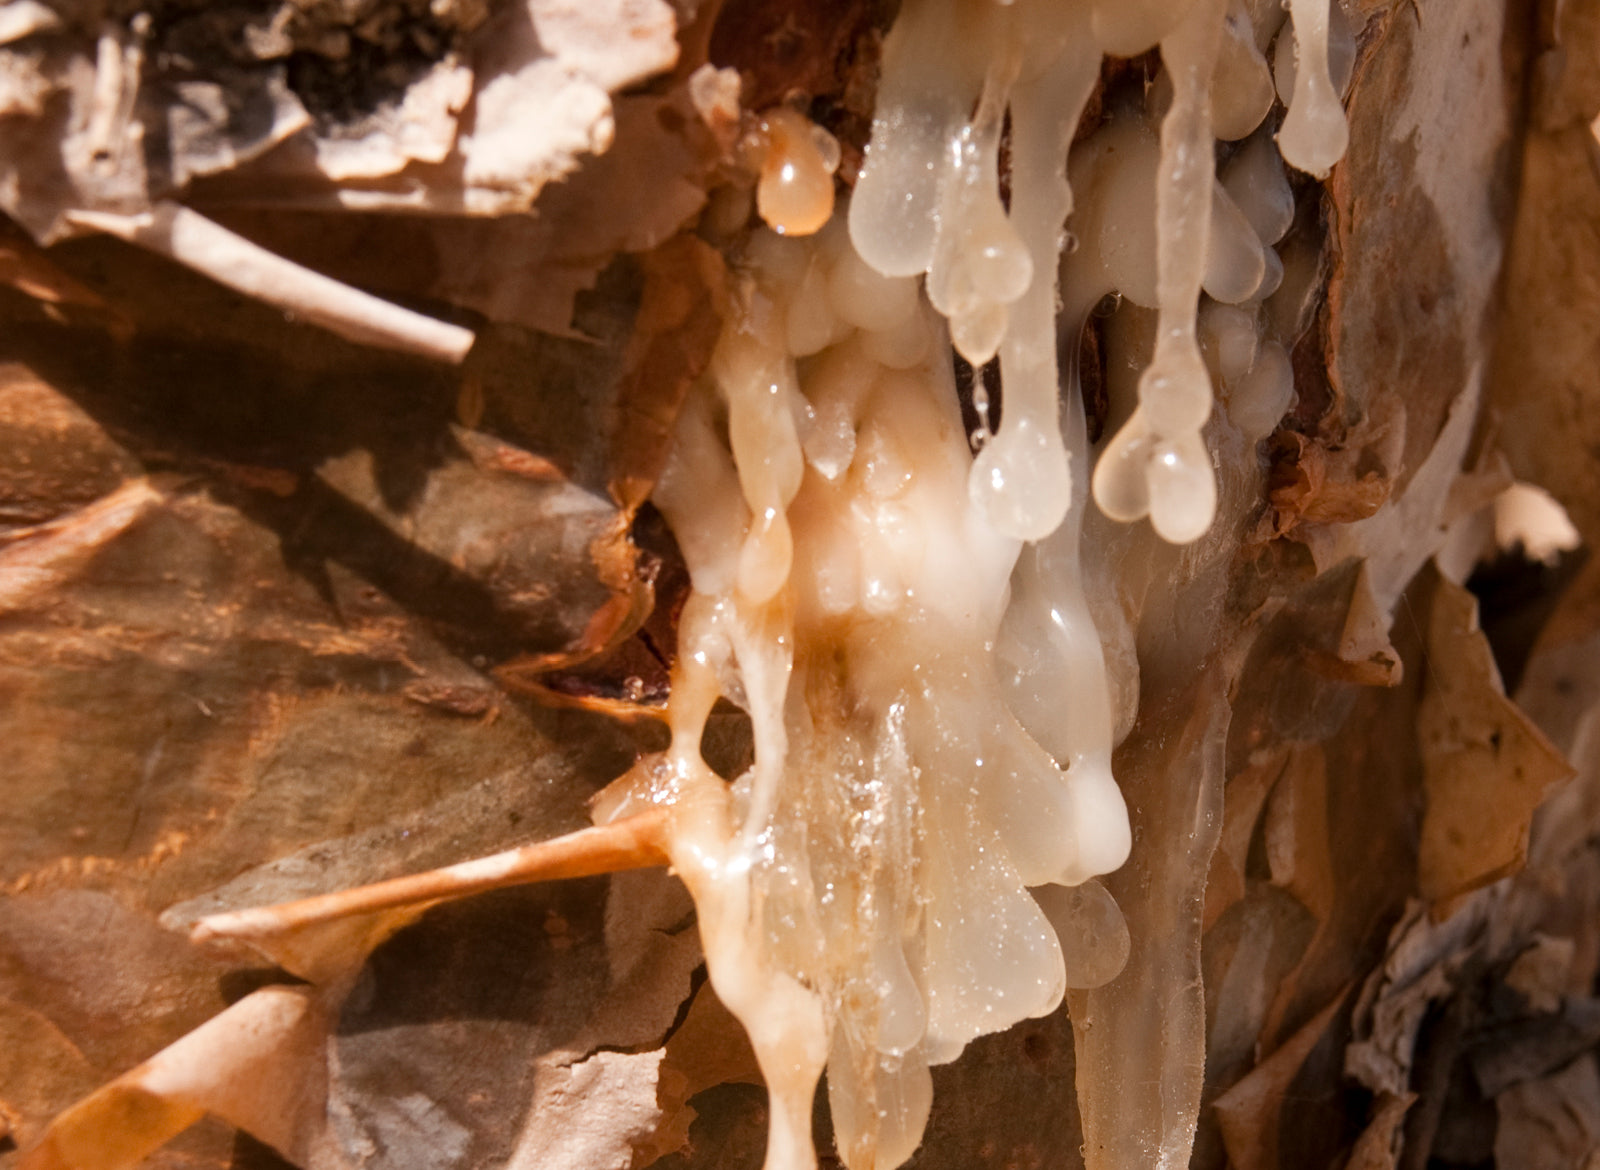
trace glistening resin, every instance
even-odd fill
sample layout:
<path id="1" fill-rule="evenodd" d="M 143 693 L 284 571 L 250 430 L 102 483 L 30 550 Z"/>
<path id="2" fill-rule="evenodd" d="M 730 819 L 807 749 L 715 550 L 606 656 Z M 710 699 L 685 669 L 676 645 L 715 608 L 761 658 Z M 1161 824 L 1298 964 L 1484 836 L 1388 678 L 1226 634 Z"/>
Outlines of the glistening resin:
<path id="1" fill-rule="evenodd" d="M 655 500 L 673 527 L 692 577 L 671 694 L 672 747 L 606 793 L 601 820 L 656 806 L 671 809 L 671 858 L 696 899 L 712 985 L 749 1032 L 773 1099 L 768 1170 L 811 1167 L 810 1100 L 825 1065 L 839 1150 L 853 1170 L 899 1166 L 919 1144 L 931 1101 L 929 1066 L 954 1059 L 971 1039 L 1054 1009 L 1067 989 L 1114 978 L 1130 944 L 1115 902 L 1092 880 L 1126 860 L 1132 836 L 1110 757 L 1138 680 L 1126 629 L 1096 630 L 1114 576 L 1083 543 L 1088 496 L 1114 521 L 1149 520 L 1163 540 L 1192 542 L 1210 527 L 1219 495 L 1206 433 L 1220 386 L 1232 429 L 1251 442 L 1269 433 L 1293 398 L 1290 364 L 1263 307 L 1284 276 L 1275 249 L 1295 211 L 1283 159 L 1321 174 L 1343 150 L 1344 122 L 1328 69 L 1328 0 L 1295 0 L 1294 100 L 1276 142 L 1268 51 L 1287 34 L 1275 4 L 1221 0 L 906 0 L 886 43 L 871 142 L 847 211 L 832 208 L 837 146 L 792 109 L 765 114 L 756 204 L 767 223 L 734 254 L 739 289 L 707 377 L 690 392 Z M 1107 293 L 1152 316 L 1134 402 L 1123 404 L 1094 469 L 1079 393 L 1057 364 Z M 1072 144 L 1107 52 L 1128 56 L 1159 46 L 1164 67 L 1140 101 L 1114 107 L 1089 139 Z M 704 722 L 720 697 L 744 707 L 753 723 L 755 765 L 729 783 L 699 755 Z M 997 433 L 965 434 L 952 379 L 952 348 L 977 366 L 998 356 L 1004 411 Z M 1239 142 L 1218 174 L 1217 138 Z M 1009 202 L 1002 196 L 1001 144 L 1009 153 Z"/>

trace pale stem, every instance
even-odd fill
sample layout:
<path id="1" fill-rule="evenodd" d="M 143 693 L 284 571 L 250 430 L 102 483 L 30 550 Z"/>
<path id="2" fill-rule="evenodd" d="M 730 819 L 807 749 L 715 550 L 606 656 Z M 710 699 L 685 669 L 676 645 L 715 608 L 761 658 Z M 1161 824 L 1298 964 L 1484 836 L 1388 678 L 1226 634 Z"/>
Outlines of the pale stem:
<path id="1" fill-rule="evenodd" d="M 106 233 L 167 256 L 238 292 L 275 306 L 355 342 L 455 363 L 462 362 L 476 338 L 471 330 L 410 311 L 311 270 L 262 248 L 189 208 L 170 202 L 159 202 L 147 214 L 126 215 L 74 210 L 65 217 L 75 225 Z"/>
<path id="2" fill-rule="evenodd" d="M 190 936 L 198 943 L 217 938 L 251 939 L 271 936 L 312 925 L 425 903 L 433 903 L 540 881 L 584 877 L 669 864 L 666 849 L 668 813 L 664 810 L 649 812 L 527 846 L 425 872 L 273 906 L 254 908 L 209 916 L 196 923 Z"/>

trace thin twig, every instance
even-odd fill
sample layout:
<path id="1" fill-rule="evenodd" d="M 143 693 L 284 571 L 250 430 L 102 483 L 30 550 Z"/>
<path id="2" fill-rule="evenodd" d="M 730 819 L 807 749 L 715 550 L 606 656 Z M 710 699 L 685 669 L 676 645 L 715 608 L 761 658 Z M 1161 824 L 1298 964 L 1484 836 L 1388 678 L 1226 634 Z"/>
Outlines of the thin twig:
<path id="1" fill-rule="evenodd" d="M 668 864 L 665 846 L 668 813 L 661 811 L 646 813 L 535 844 L 421 873 L 278 905 L 212 915 L 197 922 L 190 933 L 195 942 L 219 938 L 258 939 L 317 924 L 377 912 L 460 897 L 532 882 L 589 876 Z"/>
<path id="2" fill-rule="evenodd" d="M 476 338 L 471 330 L 405 309 L 274 254 L 184 206 L 164 200 L 142 215 L 125 215 L 86 211 L 68 212 L 67 219 L 75 225 L 110 234 L 169 257 L 237 291 L 283 309 L 357 343 L 382 347 L 455 363 L 462 361 Z"/>

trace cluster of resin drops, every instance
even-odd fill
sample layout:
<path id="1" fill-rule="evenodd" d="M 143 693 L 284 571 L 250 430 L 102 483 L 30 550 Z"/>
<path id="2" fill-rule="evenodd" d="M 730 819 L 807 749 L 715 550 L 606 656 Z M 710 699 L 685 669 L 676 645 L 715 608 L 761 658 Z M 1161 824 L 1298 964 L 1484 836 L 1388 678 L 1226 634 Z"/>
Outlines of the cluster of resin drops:
<path id="1" fill-rule="evenodd" d="M 1130 849 L 1129 817 L 1111 771 L 1115 689 L 1086 596 L 1082 526 L 1089 495 L 1112 520 L 1149 520 L 1162 539 L 1187 543 L 1207 531 L 1218 495 L 1205 429 L 1219 386 L 1233 427 L 1256 439 L 1270 430 L 1293 396 L 1287 358 L 1263 308 L 1284 273 L 1274 248 L 1295 213 L 1284 162 L 1319 177 L 1344 153 L 1346 126 L 1329 63 L 1349 37 L 1330 0 L 1263 0 L 907 0 L 887 40 L 871 142 L 846 213 L 833 214 L 835 144 L 794 111 L 771 112 L 756 203 L 766 223 L 736 257 L 741 286 L 707 378 L 690 392 L 655 500 L 674 530 L 692 576 L 671 700 L 672 747 L 605 794 L 602 821 L 654 806 L 672 809 L 669 854 L 696 900 L 712 985 L 748 1030 L 772 1096 L 768 1170 L 811 1167 L 811 1098 L 825 1066 L 839 1151 L 853 1170 L 899 1166 L 919 1144 L 932 1099 L 929 1066 L 954 1059 L 972 1038 L 1054 1010 L 1067 987 L 1095 987 L 1120 969 L 1129 943 L 1118 908 L 1093 878 L 1119 867 Z M 1057 367 L 1091 309 L 1111 292 L 1156 314 L 1154 340 L 1136 392 L 1095 461 L 1074 387 Z M 1140 101 L 1072 145 L 1106 53 L 1128 58 L 1159 44 L 1163 67 Z M 701 760 L 700 733 L 721 697 L 750 713 L 756 763 L 729 784 Z M 1004 415 L 992 436 L 980 390 L 978 435 L 963 427 L 951 370 L 951 346 L 976 368 L 999 357 Z M 1000 197 L 999 152 L 1009 126 L 1010 206 Z"/>

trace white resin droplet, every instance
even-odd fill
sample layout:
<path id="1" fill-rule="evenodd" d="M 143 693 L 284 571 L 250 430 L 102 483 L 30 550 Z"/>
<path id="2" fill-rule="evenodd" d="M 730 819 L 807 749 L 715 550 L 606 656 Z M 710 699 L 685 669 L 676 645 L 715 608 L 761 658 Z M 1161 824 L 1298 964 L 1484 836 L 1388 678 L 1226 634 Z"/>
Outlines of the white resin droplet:
<path id="1" fill-rule="evenodd" d="M 1275 244 L 1289 229 L 1294 219 L 1294 199 L 1281 158 L 1270 134 L 1264 131 L 1252 137 L 1227 162 L 1220 173 L 1222 186 L 1264 244 Z"/>
<path id="2" fill-rule="evenodd" d="M 1035 885 L 1055 879 L 1065 869 L 1078 861 L 1074 835 L 1080 824 L 1076 822 L 1065 779 L 1046 751 L 1014 731 L 998 736 L 992 749 L 986 751 L 980 788 L 984 796 L 980 807 L 987 821 L 998 831 L 1003 846 L 1025 885 Z M 995 726 L 1009 731 L 1010 717 L 1003 709 L 995 712 Z"/>
<path id="3" fill-rule="evenodd" d="M 1007 304 L 1019 298 L 1026 291 L 1032 275 L 1032 263 L 1023 245 L 1003 216 L 988 218 L 974 227 L 963 242 L 974 290 L 981 297 L 993 303 Z"/>
<path id="4" fill-rule="evenodd" d="M 1126 862 L 1132 846 L 1131 826 L 1125 801 L 1111 771 L 1109 746 L 1106 750 L 1083 754 L 1076 758 L 1067 775 L 1068 796 L 1076 848 L 1075 862 L 1060 873 L 1056 880 L 1069 884 L 1078 884 L 1094 876 L 1114 872 Z"/>
<path id="5" fill-rule="evenodd" d="M 1096 464 L 1092 481 L 1094 498 L 1103 513 L 1111 519 L 1126 523 L 1136 521 L 1147 515 L 1150 509 L 1150 498 L 1145 472 L 1152 446 L 1152 441 L 1140 412 L 1136 412 L 1108 443 Z"/>
<path id="6" fill-rule="evenodd" d="M 1251 19 L 1258 48 L 1264 52 L 1268 50 L 1279 29 L 1287 21 L 1286 0 L 1244 0 Z"/>
<path id="7" fill-rule="evenodd" d="M 813 263 L 808 268 L 789 304 L 786 320 L 787 351 L 794 356 L 808 356 L 819 352 L 834 341 L 839 330 L 839 324 L 831 308 L 826 292 L 826 276 L 820 265 Z"/>
<path id="8" fill-rule="evenodd" d="M 995 1023 L 1046 1014 L 1059 1003 L 1066 985 L 1059 944 L 1047 920 L 1005 862 L 997 840 L 948 798 L 934 793 L 929 810 L 939 827 L 927 834 L 927 954 L 928 1053 L 931 1064 L 953 1059 L 970 1040 L 993 1029 Z M 971 842 L 986 836 L 990 838 L 974 857 Z M 951 864 L 959 856 L 973 858 L 964 865 Z"/>
<path id="9" fill-rule="evenodd" d="M 1153 447 L 1147 468 L 1152 526 L 1162 538 L 1173 544 L 1188 543 L 1202 536 L 1210 526 L 1216 508 L 1216 482 L 1209 451 L 1198 435 L 1191 433 L 1171 441 L 1159 443 Z"/>
<path id="10" fill-rule="evenodd" d="M 1103 646 L 1087 605 L 1078 546 L 1083 502 L 1075 501 L 1065 524 L 1047 540 L 1024 550 L 1011 579 L 1012 593 L 996 646 L 996 667 L 1007 690 L 1008 704 L 1028 734 L 1074 777 L 1089 768 L 1091 759 L 1108 759 L 1114 737 Z"/>
<path id="11" fill-rule="evenodd" d="M 924 360 L 933 342 L 933 329 L 922 312 L 918 311 L 905 318 L 902 322 L 886 330 L 862 334 L 861 347 L 867 357 L 890 369 L 902 370 L 911 368 Z"/>
<path id="12" fill-rule="evenodd" d="M 1158 283 L 1156 233 L 1156 196 L 1160 151 L 1158 141 L 1142 124 L 1134 123 L 1109 130 L 1096 180 L 1095 204 L 1099 211 L 1098 251 L 1109 284 L 1134 303 L 1147 308 L 1158 307 Z"/>
<path id="13" fill-rule="evenodd" d="M 981 305 L 969 312 L 950 317 L 951 340 L 957 351 L 975 368 L 981 367 L 994 357 L 1005 334 L 1009 318 L 1007 305 L 990 303 Z"/>
<path id="14" fill-rule="evenodd" d="M 1246 218 L 1218 183 L 1213 189 L 1211 222 L 1208 238 L 1208 249 L 1203 288 L 1214 300 L 1229 304 L 1237 304 L 1251 298 L 1260 286 L 1266 269 L 1263 245 Z"/>
<path id="15" fill-rule="evenodd" d="M 1125 918 L 1113 898 L 1099 882 L 1091 880 L 1076 886 L 1048 885 L 1034 890 L 1034 895 L 1061 942 L 1068 988 L 1086 990 L 1104 986 L 1119 974 L 1125 965 L 1131 949 L 1131 941 Z"/>
<path id="16" fill-rule="evenodd" d="M 1227 415 L 1248 441 L 1254 442 L 1271 433 L 1291 405 L 1294 393 L 1292 364 L 1288 353 L 1281 344 L 1272 341 L 1264 344 L 1251 369 L 1229 392 L 1227 402 Z"/>
<path id="17" fill-rule="evenodd" d="M 1060 238 L 1073 204 L 1065 173 L 1066 155 L 1081 112 L 1098 77 L 1099 60 L 1081 30 L 1064 41 L 1072 47 L 1040 73 L 1018 84 L 1012 96 L 1012 221 L 1031 258 L 1031 278 L 1026 292 L 1010 306 L 1010 319 L 999 355 L 1005 395 L 1000 431 L 978 456 L 969 479 L 969 497 L 995 530 L 1018 540 L 1040 540 L 1056 529 L 1066 515 L 1072 496 L 1071 468 L 1062 436 L 1056 325 Z M 1020 33 L 1025 40 L 1032 34 L 1026 24 Z M 1047 31 L 1062 35 L 1059 23 Z M 1060 11 L 1049 15 L 1059 22 Z"/>
<path id="18" fill-rule="evenodd" d="M 914 473 L 914 465 L 911 452 L 906 451 L 894 433 L 875 416 L 863 426 L 857 437 L 856 456 L 852 469 L 852 480 L 868 495 L 878 500 L 893 499 L 903 494 L 910 484 Z"/>
<path id="19" fill-rule="evenodd" d="M 1211 411 L 1211 387 L 1195 332 L 1196 305 L 1207 267 L 1216 185 L 1213 166 L 1214 148 L 1210 127 L 1209 86 L 1218 53 L 1225 0 L 1197 0 L 1162 46 L 1162 56 L 1172 79 L 1172 104 L 1162 121 L 1157 186 L 1158 317 L 1154 355 L 1138 381 L 1139 409 L 1107 448 L 1093 481 L 1096 498 L 1108 515 L 1119 519 L 1147 505 L 1157 534 L 1170 541 L 1194 539 L 1206 530 L 1215 511 L 1216 488 L 1200 431 Z M 1204 471 L 1204 490 L 1184 500 L 1173 489 L 1181 483 L 1200 489 L 1199 472 Z M 1134 478 L 1145 480 L 1142 494 Z M 1192 456 L 1197 449 L 1201 456 L 1198 466 Z"/>
<path id="20" fill-rule="evenodd" d="M 838 479 L 849 467 L 855 454 L 856 430 L 862 402 L 872 387 L 877 372 L 852 343 L 832 348 L 816 359 L 807 379 L 807 396 L 813 412 L 813 425 L 805 440 L 804 451 L 806 460 L 828 480 Z"/>
<path id="21" fill-rule="evenodd" d="M 829 1102 L 835 1133 L 835 1143 L 847 1167 L 897 1167 L 910 1159 L 920 1142 L 932 1107 L 932 1085 L 926 1055 L 921 1049 L 901 1056 L 857 1053 L 842 1029 L 836 1029 L 833 1051 L 829 1063 Z"/>
<path id="22" fill-rule="evenodd" d="M 825 128 L 814 123 L 809 126 L 811 142 L 819 160 L 830 175 L 836 173 L 842 159 L 842 149 L 837 139 Z"/>
<path id="23" fill-rule="evenodd" d="M 818 607 L 823 613 L 834 616 L 845 614 L 855 608 L 860 596 L 859 552 L 851 529 L 841 526 L 827 539 L 810 541 L 808 548 L 808 559 L 804 568 L 813 587 Z"/>
<path id="24" fill-rule="evenodd" d="M 881 937 L 874 954 L 872 976 L 879 996 L 878 1025 L 876 1048 L 878 1052 L 893 1056 L 902 1056 L 920 1043 L 926 1031 L 927 1018 L 922 998 L 908 965 L 896 931 L 894 937 Z"/>
<path id="25" fill-rule="evenodd" d="M 1217 370 L 1225 385 L 1231 385 L 1248 372 L 1257 358 L 1258 332 L 1254 313 L 1228 305 L 1210 304 L 1201 311 L 1199 325 L 1202 342 L 1214 357 Z"/>
<path id="26" fill-rule="evenodd" d="M 1223 42 L 1211 82 L 1214 134 L 1223 141 L 1236 141 L 1247 136 L 1258 127 L 1271 109 L 1275 96 L 1273 76 L 1265 58 L 1258 48 L 1249 14 L 1241 0 L 1232 0 L 1223 31 Z"/>
<path id="27" fill-rule="evenodd" d="M 1023 540 L 1039 540 L 1058 527 L 1071 499 L 1071 482 L 1067 455 L 1059 440 L 1027 421 L 1008 418 L 1000 433 L 986 445 L 974 461 L 969 488 L 972 503 L 1000 531 Z"/>
<path id="28" fill-rule="evenodd" d="M 915 313 L 918 300 L 917 282 L 912 277 L 886 277 L 868 266 L 852 248 L 845 247 L 831 269 L 828 280 L 829 299 L 834 311 L 844 320 L 861 329 L 880 331 L 894 328 Z"/>
<path id="29" fill-rule="evenodd" d="M 1169 33 L 1183 15 L 1190 0 L 1094 0 L 1092 23 L 1094 39 L 1102 51 L 1109 56 L 1129 58 L 1138 56 L 1152 48 Z"/>
<path id="30" fill-rule="evenodd" d="M 914 276 L 927 270 L 932 260 L 937 229 L 938 192 L 947 142 L 965 121 L 981 86 L 981 73 L 974 73 L 971 52 L 962 49 L 964 5 L 957 0 L 914 0 L 904 6 L 884 42 L 882 76 L 875 107 L 871 138 L 850 204 L 848 225 L 855 248 L 871 267 L 887 275 Z"/>
<path id="31" fill-rule="evenodd" d="M 1348 143 L 1348 126 L 1339 96 L 1330 78 L 1328 54 L 1329 8 L 1333 0 L 1291 0 L 1290 7 L 1296 49 L 1294 87 L 1287 114 L 1277 140 L 1285 162 L 1317 178 L 1324 178 L 1344 154 Z"/>
<path id="32" fill-rule="evenodd" d="M 1353 71 L 1357 49 L 1355 30 L 1341 0 L 1332 0 L 1329 10 L 1328 45 L 1328 71 L 1334 90 L 1342 96 L 1348 87 Z M 1290 101 L 1294 91 L 1297 54 L 1292 24 L 1280 20 L 1284 33 L 1272 47 L 1272 63 L 1276 93 L 1286 107 Z M 1281 3 L 1283 8 L 1288 8 L 1288 0 L 1268 0 L 1273 3 Z"/>
<path id="33" fill-rule="evenodd" d="M 1008 94 L 1015 69 L 1015 55 L 1006 53 L 985 76 L 984 88 L 973 121 L 961 129 L 950 141 L 940 191 L 938 236 L 928 272 L 927 290 L 931 303 L 948 318 L 969 315 L 991 305 L 1008 303 L 1023 294 L 1031 274 L 1031 260 L 1006 215 L 999 196 L 998 151 Z"/>
<path id="34" fill-rule="evenodd" d="M 1250 297 L 1251 302 L 1260 302 L 1273 295 L 1281 285 L 1284 277 L 1284 267 L 1277 251 L 1270 247 L 1263 249 L 1265 267 L 1260 285 Z"/>
<path id="35" fill-rule="evenodd" d="M 1212 390 L 1208 373 L 1191 335 L 1190 344 L 1182 347 L 1174 346 L 1164 355 L 1159 351 L 1142 375 L 1139 384 L 1140 404 L 1152 433 L 1160 437 L 1171 437 L 1185 432 L 1198 431 L 1209 418 L 1212 405 Z"/>
<path id="36" fill-rule="evenodd" d="M 796 427 L 794 370 L 786 357 L 761 349 L 752 339 L 740 346 L 722 347 L 712 365 L 728 403 L 728 437 L 740 485 L 753 517 L 739 560 L 738 587 L 752 602 L 770 599 L 787 580 L 792 547 L 785 510 L 800 486 L 805 461 Z"/>
<path id="37" fill-rule="evenodd" d="M 743 534 L 749 515 L 730 454 L 717 436 L 711 388 L 702 385 L 688 395 L 679 414 L 669 458 L 654 492 L 654 500 L 671 523 L 697 592 L 712 597 L 733 589 Z"/>
<path id="38" fill-rule="evenodd" d="M 793 549 L 788 523 L 780 512 L 757 518 L 740 551 L 737 579 L 738 590 L 751 601 L 758 603 L 771 599 L 783 586 L 788 578 Z"/>
<path id="39" fill-rule="evenodd" d="M 761 121 L 768 145 L 757 187 L 757 208 L 764 221 L 777 233 L 787 235 L 809 235 L 819 230 L 832 216 L 834 201 L 833 169 L 837 167 L 839 154 L 836 142 L 826 154 L 818 148 L 825 132 L 796 111 L 780 108 L 768 112 Z"/>

